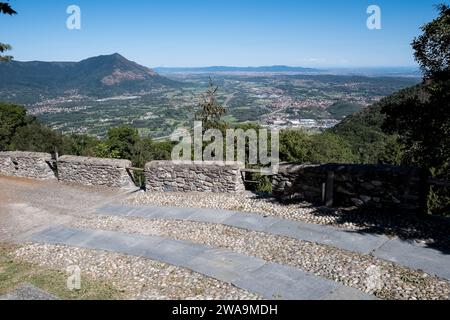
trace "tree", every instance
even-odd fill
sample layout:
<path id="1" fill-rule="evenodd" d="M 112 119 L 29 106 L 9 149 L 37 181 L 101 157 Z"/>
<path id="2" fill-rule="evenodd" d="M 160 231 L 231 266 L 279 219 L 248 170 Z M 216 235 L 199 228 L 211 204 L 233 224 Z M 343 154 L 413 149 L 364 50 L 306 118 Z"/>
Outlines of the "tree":
<path id="1" fill-rule="evenodd" d="M 80 134 L 73 134 L 65 137 L 69 145 L 70 143 L 71 155 L 91 157 L 94 157 L 101 153 L 100 148 L 101 141 L 94 137 L 84 134 L 78 135 Z"/>
<path id="2" fill-rule="evenodd" d="M 62 134 L 58 133 L 36 121 L 37 120 L 28 116 L 27 120 L 27 124 L 17 129 L 17 131 L 12 139 L 10 149 L 13 150 L 37 152 L 42 152 L 51 153 L 55 152 L 55 147 L 60 154 L 70 154 L 72 150 L 70 142 Z"/>
<path id="3" fill-rule="evenodd" d="M 314 135 L 310 138 L 312 139 L 310 162 L 318 164 L 329 163 L 351 163 L 356 159 L 352 152 L 349 143 L 342 138 L 334 134 L 330 133 L 323 133 Z"/>
<path id="4" fill-rule="evenodd" d="M 10 3 L 0 2 L 0 13 L 5 14 L 12 15 L 17 14 L 17 12 L 11 8 Z M 0 43 L 0 62 L 3 61 L 9 61 L 13 58 L 11 56 L 7 56 L 1 55 L 3 53 L 9 50 L 11 50 L 11 46 L 7 44 Z"/>
<path id="5" fill-rule="evenodd" d="M 24 125 L 26 120 L 26 111 L 23 107 L 15 105 L 0 103 L 0 151 L 4 151 L 9 149 L 11 142 L 13 138 L 16 133 L 17 129 Z"/>
<path id="6" fill-rule="evenodd" d="M 448 78 L 450 62 L 450 6 L 443 4 L 436 6 L 440 13 L 439 17 L 422 27 L 423 34 L 413 40 L 412 46 L 415 51 L 415 57 L 420 65 L 425 77 L 427 78 L 431 78 L 439 76 L 446 73 Z"/>
<path id="7" fill-rule="evenodd" d="M 16 11 L 12 9 L 9 3 L 0 2 L 0 13 L 12 15 L 17 13 Z"/>
<path id="8" fill-rule="evenodd" d="M 401 141 L 405 146 L 405 151 L 403 159 L 404 163 L 422 167 L 428 169 L 435 177 L 450 180 L 450 71 L 449 67 L 450 57 L 450 8 L 445 5 L 439 5 L 439 17 L 422 27 L 423 34 L 414 40 L 412 45 L 415 51 L 415 56 L 424 73 L 424 81 L 421 88 L 409 97 L 384 106 L 382 111 L 386 116 L 383 128 L 390 133 L 397 133 Z M 449 190 L 444 188 L 430 198 L 434 199 L 430 205 L 431 209 L 441 213 L 450 211 L 450 203 Z"/>
<path id="9" fill-rule="evenodd" d="M 136 142 L 134 149 L 134 155 L 132 159 L 133 165 L 140 168 L 143 168 L 147 162 L 158 160 L 171 160 L 171 153 L 174 145 L 170 142 L 156 142 L 149 138 L 143 138 Z"/>
<path id="10" fill-rule="evenodd" d="M 424 33 L 413 41 L 416 59 L 423 69 L 424 75 L 424 82 L 421 88 L 412 95 L 384 106 L 382 111 L 386 116 L 384 124 L 384 129 L 389 132 L 397 133 L 406 147 L 404 162 L 431 169 L 441 167 L 450 160 L 449 146 L 450 126 L 450 99 L 449 95 L 450 87 L 450 72 L 449 68 L 450 54 L 450 7 L 443 5 L 439 5 L 440 16 L 436 19 L 421 28 Z"/>
<path id="11" fill-rule="evenodd" d="M 217 92 L 219 87 L 215 85 L 211 78 L 209 80 L 209 86 L 206 92 L 202 97 L 202 100 L 199 105 L 201 110 L 199 112 L 196 116 L 196 120 L 202 121 L 204 131 L 211 129 L 220 129 L 222 130 L 227 129 L 225 123 L 221 121 L 221 118 L 227 113 L 227 109 L 218 103 L 217 98 Z"/>
<path id="12" fill-rule="evenodd" d="M 359 112 L 348 117 L 335 127 L 327 131 L 335 134 L 347 141 L 355 157 L 354 162 L 364 164 L 383 164 L 400 165 L 403 157 L 404 147 L 396 132 L 387 132 L 382 129 L 387 115 L 381 113 L 386 106 L 395 104 L 413 95 L 417 92 L 417 86 L 403 90 L 383 99 L 382 100 Z"/>
<path id="13" fill-rule="evenodd" d="M 53 153 L 56 147 L 60 154 L 76 154 L 75 141 L 73 137 L 69 136 L 65 136 L 60 133 L 56 132 L 42 124 L 36 118 L 26 115 L 25 107 L 9 104 L 0 103 L 0 151 L 10 150 L 44 152 Z"/>
<path id="14" fill-rule="evenodd" d="M 140 139 L 139 135 L 137 130 L 129 126 L 120 126 L 122 127 L 111 128 L 108 132 L 108 137 L 106 143 L 110 151 L 114 158 L 132 159 L 135 153 L 135 146 Z"/>
<path id="15" fill-rule="evenodd" d="M 312 140 L 310 136 L 302 130 L 283 130 L 280 134 L 280 160 L 284 162 L 291 162 L 306 163 L 310 162 L 310 152 L 312 145 Z"/>
<path id="16" fill-rule="evenodd" d="M 301 130 L 283 130 L 280 135 L 280 157 L 281 161 L 315 164 L 332 163 L 351 163 L 355 161 L 355 157 L 348 142 L 341 137 L 330 132 L 326 132 L 321 134 L 310 135 Z"/>

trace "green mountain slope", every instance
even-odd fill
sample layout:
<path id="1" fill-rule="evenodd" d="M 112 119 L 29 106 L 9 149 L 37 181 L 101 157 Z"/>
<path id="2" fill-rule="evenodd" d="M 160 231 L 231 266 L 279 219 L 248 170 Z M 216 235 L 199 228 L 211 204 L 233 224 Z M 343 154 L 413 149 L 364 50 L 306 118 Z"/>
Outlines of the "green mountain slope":
<path id="1" fill-rule="evenodd" d="M 357 112 L 361 111 L 364 107 L 364 106 L 360 104 L 343 101 L 339 101 L 327 108 L 327 111 L 336 119 L 343 119 L 348 116 Z"/>
<path id="2" fill-rule="evenodd" d="M 418 85 L 397 92 L 366 108 L 361 111 L 349 116 L 338 125 L 330 131 L 342 137 L 349 142 L 355 155 L 357 155 L 360 163 L 388 163 L 397 164 L 400 162 L 399 155 L 401 151 L 395 135 L 387 135 L 383 130 L 383 124 L 386 116 L 381 112 L 384 106 L 397 104 L 401 101 L 404 101 L 414 96 L 422 96 L 422 85 Z"/>
<path id="3" fill-rule="evenodd" d="M 133 94 L 163 87 L 169 87 L 178 86 L 177 82 L 161 76 L 152 70 L 129 60 L 118 54 L 109 55 L 90 58 L 79 62 L 16 62 L 4 63 L 0 64 L 0 99 L 18 103 L 26 103 L 42 96 L 47 97 L 54 97 L 62 95 L 68 91 L 78 91 L 79 94 L 100 97 L 124 94 Z"/>

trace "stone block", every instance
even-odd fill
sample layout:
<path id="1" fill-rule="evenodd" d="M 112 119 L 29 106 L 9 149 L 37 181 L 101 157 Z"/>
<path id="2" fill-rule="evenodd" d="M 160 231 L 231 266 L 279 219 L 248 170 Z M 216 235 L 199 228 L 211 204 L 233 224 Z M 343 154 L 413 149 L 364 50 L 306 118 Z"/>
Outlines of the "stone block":
<path id="1" fill-rule="evenodd" d="M 0 174 L 7 176 L 27 178 L 42 180 L 56 180 L 56 177 L 52 163 L 52 156 L 47 153 L 21 152 L 0 152 Z"/>
<path id="2" fill-rule="evenodd" d="M 164 185 L 163 191 L 168 192 L 184 192 L 195 191 L 200 192 L 233 193 L 244 191 L 245 187 L 241 175 L 240 170 L 246 167 L 242 164 L 237 162 L 200 162 L 182 161 L 178 162 L 166 161 L 155 161 L 146 164 L 145 169 L 145 174 L 147 182 L 146 188 L 150 192 L 156 192 L 161 191 L 161 188 L 155 185 L 152 181 L 156 180 L 163 181 Z"/>
<path id="3" fill-rule="evenodd" d="M 59 158 L 58 169 L 59 178 L 61 182 L 92 186 L 102 186 L 128 189 L 135 187 L 131 175 L 126 169 L 132 167 L 131 161 L 126 160 L 114 159 L 94 158 L 70 156 L 63 156 Z"/>

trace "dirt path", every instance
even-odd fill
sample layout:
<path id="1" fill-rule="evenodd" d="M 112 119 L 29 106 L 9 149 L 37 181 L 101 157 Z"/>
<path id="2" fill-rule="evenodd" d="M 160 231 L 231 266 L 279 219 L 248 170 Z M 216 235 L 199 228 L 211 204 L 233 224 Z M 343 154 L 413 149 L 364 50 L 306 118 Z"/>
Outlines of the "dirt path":
<path id="1" fill-rule="evenodd" d="M 124 194 L 122 190 L 107 188 L 71 186 L 52 181 L 38 181 L 20 178 L 0 177 L 0 241 L 7 242 L 19 242 L 25 239 L 30 234 L 51 226 L 67 223 L 79 216 L 84 216 L 100 205 L 116 199 Z"/>

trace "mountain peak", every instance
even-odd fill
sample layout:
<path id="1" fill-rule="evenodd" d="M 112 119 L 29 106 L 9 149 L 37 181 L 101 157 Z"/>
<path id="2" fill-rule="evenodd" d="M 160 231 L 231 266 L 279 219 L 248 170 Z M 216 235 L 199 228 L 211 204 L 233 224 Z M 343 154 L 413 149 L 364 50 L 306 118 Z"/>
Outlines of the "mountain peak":
<path id="1" fill-rule="evenodd" d="M 110 55 L 109 56 L 109 57 L 120 60 L 130 61 L 129 60 L 125 58 L 125 57 L 118 53 L 114 53 Z M 106 57 L 108 57 L 108 56 L 107 54 Z"/>
<path id="2" fill-rule="evenodd" d="M 76 90 L 82 94 L 97 96 L 119 95 L 127 93 L 131 94 L 148 91 L 165 86 L 170 87 L 178 86 L 178 83 L 161 76 L 151 69 L 129 60 L 118 53 L 107 55 L 102 55 L 90 58 L 77 62 L 58 63 L 54 62 L 13 62 L 9 64 L 0 64 L 0 90 L 8 90 L 8 88 L 16 88 L 24 86 L 31 86 L 35 88 L 44 88 L 54 96 L 62 95 L 66 91 Z"/>
<path id="3" fill-rule="evenodd" d="M 92 61 L 117 61 L 130 62 L 131 64 L 131 61 L 127 59 L 123 56 L 118 53 L 114 53 L 112 54 L 103 55 L 95 56 L 81 61 L 79 62 Z"/>

